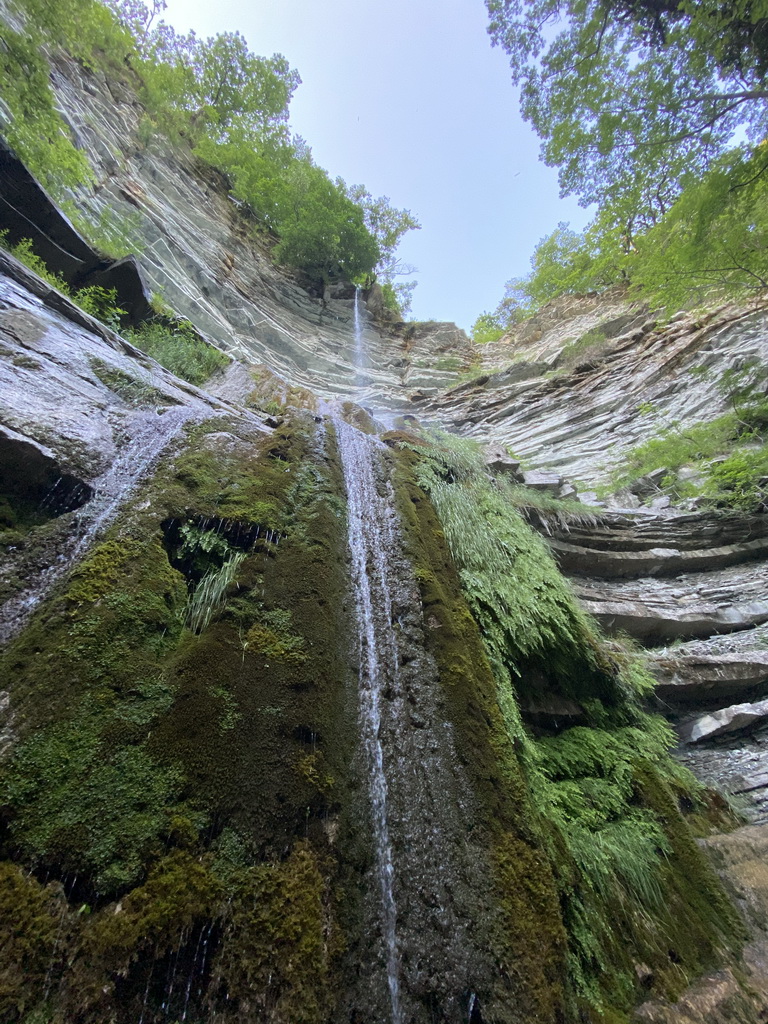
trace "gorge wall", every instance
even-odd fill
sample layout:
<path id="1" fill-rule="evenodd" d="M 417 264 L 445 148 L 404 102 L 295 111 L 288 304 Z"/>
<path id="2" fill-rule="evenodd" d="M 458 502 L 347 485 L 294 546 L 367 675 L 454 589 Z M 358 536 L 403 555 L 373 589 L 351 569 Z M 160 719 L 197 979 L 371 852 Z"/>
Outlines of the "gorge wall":
<path id="1" fill-rule="evenodd" d="M 106 208 L 132 225 L 140 280 L 233 359 L 201 388 L 182 381 L 5 253 L 0 253 L 0 623 L 2 642 L 0 721 L 0 1007 L 7 1021 L 234 1022 L 395 1024 L 766 1020 L 764 827 L 739 823 L 723 798 L 705 789 L 667 752 L 676 739 L 661 713 L 702 740 L 680 755 L 704 781 L 752 795 L 747 812 L 759 824 L 768 772 L 758 726 L 764 719 L 767 530 L 764 513 L 643 505 L 633 492 L 588 497 L 625 453 L 672 420 L 683 428 L 728 410 L 716 375 L 767 355 L 764 307 L 723 308 L 662 325 L 621 296 L 579 299 L 571 309 L 554 308 L 480 357 L 489 372 L 457 382 L 478 358 L 454 325 L 392 323 L 369 293 L 356 337 L 354 288 L 314 295 L 279 270 L 221 180 L 184 153 L 139 140 L 140 108 L 129 87 L 57 57 L 54 86 L 70 126 L 92 159 L 99 183 L 80 205 L 94 223 Z M 719 733 L 700 719 L 745 703 Z M 651 647 L 652 677 L 620 631 Z M 580 505 L 557 497 L 570 480 L 584 499 Z M 517 464 L 499 444 L 530 460 L 520 484 Z M 486 457 L 467 438 L 492 443 Z"/>

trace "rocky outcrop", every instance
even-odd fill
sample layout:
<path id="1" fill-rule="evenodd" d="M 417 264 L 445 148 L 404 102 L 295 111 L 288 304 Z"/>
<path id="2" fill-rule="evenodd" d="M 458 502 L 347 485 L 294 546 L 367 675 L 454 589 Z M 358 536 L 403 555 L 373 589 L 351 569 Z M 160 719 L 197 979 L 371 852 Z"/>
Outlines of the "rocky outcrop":
<path id="1" fill-rule="evenodd" d="M 706 740 L 716 739 L 725 735 L 764 725 L 768 719 L 768 699 L 759 702 L 735 704 L 712 713 L 695 718 L 683 723 L 678 729 L 684 743 L 699 743 Z"/>
<path id="2" fill-rule="evenodd" d="M 50 527 L 33 542 L 15 527 L 0 533 L 3 555 L 0 571 L 0 640 L 8 640 L 66 571 L 113 520 L 138 482 L 149 473 L 158 457 L 192 422 L 233 414 L 232 405 L 174 377 L 160 365 L 46 285 L 8 255 L 0 252 L 0 389 L 2 396 L 0 439 L 0 487 L 14 519 L 17 506 L 23 519 L 51 520 Z M 268 433 L 270 428 L 254 413 L 242 409 L 237 415 L 247 421 L 256 435 Z"/>
<path id="3" fill-rule="evenodd" d="M 721 569 L 752 560 L 768 557 L 768 517 L 722 512 L 671 513 L 663 515 L 645 509 L 633 511 L 601 511 L 594 525 L 585 527 L 577 524 L 555 531 L 548 541 L 561 567 L 565 572 L 609 579 L 664 576 Z"/>
<path id="4" fill-rule="evenodd" d="M 425 398 L 456 381 L 458 372 L 470 364 L 473 350 L 465 333 L 452 324 L 399 324 L 372 316 L 381 304 L 376 292 L 371 313 L 363 315 L 364 362 L 358 367 L 354 334 L 354 288 L 321 295 L 310 295 L 297 277 L 275 267 L 269 255 L 270 239 L 258 234 L 258 226 L 227 194 L 227 181 L 180 148 L 172 152 L 160 141 L 140 141 L 138 127 L 142 112 L 129 82 L 108 81 L 103 76 L 59 55 L 51 82 L 78 144 L 87 150 L 98 181 L 95 190 L 76 199 L 82 215 L 94 223 L 116 223 L 133 248 L 148 288 L 224 350 L 248 363 L 267 363 L 294 385 L 312 388 L 323 397 L 356 396 L 365 404 L 410 406 L 408 395 L 418 392 Z"/>
<path id="5" fill-rule="evenodd" d="M 743 959 L 737 966 L 707 974 L 685 990 L 677 1001 L 651 1000 L 644 1002 L 635 1012 L 633 1019 L 638 1024 L 757 1024 L 768 1019 L 768 935 L 765 930 L 768 914 L 768 826 L 742 828 L 727 834 L 712 836 L 702 841 L 702 845 L 712 858 L 741 911 L 751 936 L 743 951 Z"/>
<path id="6" fill-rule="evenodd" d="M 592 359 L 587 345 L 580 364 L 521 378 L 512 374 L 513 367 L 447 392 L 429 403 L 428 414 L 470 436 L 507 445 L 519 457 L 532 460 L 538 469 L 549 469 L 591 484 L 606 482 L 628 450 L 674 425 L 679 429 L 729 410 L 728 402 L 715 385 L 723 371 L 751 360 L 768 361 L 768 322 L 765 302 L 756 302 L 751 308 L 724 306 L 704 314 L 686 314 L 667 325 L 631 327 L 608 342 L 600 341 Z M 531 366 L 546 352 L 555 360 L 571 330 L 574 341 L 583 340 L 587 321 L 593 330 L 621 319 L 618 308 L 609 301 L 601 313 L 599 297 L 582 300 L 588 305 L 588 321 L 579 320 L 579 300 L 571 297 L 573 319 L 543 327 L 540 341 L 514 350 Z"/>
<path id="7" fill-rule="evenodd" d="M 755 650 L 742 653 L 698 654 L 669 652 L 665 655 L 658 655 L 651 660 L 652 671 L 657 681 L 655 693 L 665 706 L 677 707 L 694 705 L 701 709 L 710 706 L 722 706 L 722 702 L 739 697 L 755 696 L 764 690 L 768 690 L 768 650 Z"/>
<path id="8" fill-rule="evenodd" d="M 768 621 L 768 567 L 764 562 L 705 573 L 691 573 L 673 580 L 648 577 L 636 580 L 596 580 L 574 577 L 575 590 L 584 607 L 609 631 L 622 631 L 647 643 L 660 643 L 673 638 L 709 637 L 713 634 L 745 630 Z"/>

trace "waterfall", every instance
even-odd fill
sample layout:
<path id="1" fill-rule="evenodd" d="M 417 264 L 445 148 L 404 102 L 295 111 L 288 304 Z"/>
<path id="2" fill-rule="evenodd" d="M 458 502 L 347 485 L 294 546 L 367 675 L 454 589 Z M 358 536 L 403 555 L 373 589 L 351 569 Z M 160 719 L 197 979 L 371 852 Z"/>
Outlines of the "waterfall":
<path id="1" fill-rule="evenodd" d="M 355 366 L 358 370 L 362 368 L 364 353 L 363 344 L 362 321 L 360 306 L 360 298 L 361 290 L 359 285 L 355 286 L 354 309 L 354 330 L 355 352 Z"/>
<path id="2" fill-rule="evenodd" d="M 388 819 L 388 793 L 381 736 L 383 691 L 390 675 L 397 675 L 398 661 L 397 641 L 392 622 L 391 568 L 387 557 L 394 544 L 394 511 L 388 496 L 381 497 L 377 489 L 373 462 L 375 441 L 339 418 L 334 418 L 341 457 L 348 502 L 348 536 L 357 622 L 359 665 L 359 698 L 361 737 L 367 760 L 376 867 L 380 891 L 382 936 L 385 951 L 392 1024 L 403 1024 L 400 1000 L 400 970 L 397 936 L 397 908 L 394 891 L 394 869 Z"/>
<path id="3" fill-rule="evenodd" d="M 58 547 L 55 561 L 32 581 L 30 586 L 0 607 L 0 643 L 10 640 L 21 628 L 29 616 L 55 585 L 77 562 L 86 552 L 97 536 L 108 526 L 140 480 L 147 474 L 172 439 L 190 419 L 200 415 L 197 410 L 186 407 L 166 409 L 162 414 L 155 410 L 137 413 L 131 424 L 131 437 L 105 472 L 91 482 L 94 497 L 78 511 L 70 533 Z"/>

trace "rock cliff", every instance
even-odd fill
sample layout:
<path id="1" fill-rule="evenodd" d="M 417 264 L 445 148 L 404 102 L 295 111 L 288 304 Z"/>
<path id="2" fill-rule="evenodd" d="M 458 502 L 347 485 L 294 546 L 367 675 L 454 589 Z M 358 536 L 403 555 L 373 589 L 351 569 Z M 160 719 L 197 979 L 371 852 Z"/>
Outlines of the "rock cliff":
<path id="1" fill-rule="evenodd" d="M 66 237 L 71 260 L 132 290 L 138 320 L 156 293 L 231 361 L 200 388 L 183 381 L 5 253 L 0 253 L 0 638 L 4 645 L 0 707 L 0 920 L 0 1006 L 8 1021 L 206 1021 L 558 1024 L 578 1021 L 751 1024 L 768 1014 L 763 855 L 768 783 L 764 736 L 768 721 L 768 521 L 764 512 L 643 504 L 634 490 L 609 495 L 610 474 L 629 451 L 673 422 L 681 432 L 730 409 L 718 379 L 767 355 L 766 305 L 725 306 L 663 322 L 622 294 L 564 299 L 478 355 L 453 324 L 396 324 L 350 285 L 315 295 L 269 260 L 270 243 L 227 195 L 226 182 L 186 153 L 140 137 L 141 109 L 130 87 L 58 55 L 53 82 L 68 124 L 93 161 L 98 185 L 77 201 L 87 221 L 122 220 L 136 245 L 135 262 L 116 268 L 71 233 L 57 206 L 28 183 L 14 192 L 14 214 L 47 239 Z M 750 824 L 742 828 L 722 796 L 700 787 L 679 765 L 741 801 Z M 626 634 L 645 647 L 652 680 Z M 6 153 L 7 182 L 23 180 Z M 467 439 L 487 444 L 485 462 Z"/>

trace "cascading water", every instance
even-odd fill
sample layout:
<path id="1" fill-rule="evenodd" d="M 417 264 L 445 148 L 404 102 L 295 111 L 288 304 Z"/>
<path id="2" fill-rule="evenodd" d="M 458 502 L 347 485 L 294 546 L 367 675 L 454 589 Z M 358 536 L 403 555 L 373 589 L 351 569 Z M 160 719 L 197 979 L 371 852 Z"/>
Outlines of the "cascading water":
<path id="1" fill-rule="evenodd" d="M 372 958 L 387 981 L 372 985 L 369 971 L 361 974 L 369 979 L 355 1006 L 361 1018 L 396 1024 L 433 1021 L 458 1024 L 466 1019 L 470 997 L 475 1020 L 479 1020 L 474 992 L 490 971 L 481 924 L 490 901 L 486 855 L 473 838 L 473 797 L 456 752 L 452 728 L 446 713 L 437 666 L 426 650 L 424 614 L 412 565 L 404 552 L 387 448 L 382 442 L 332 415 L 347 495 L 347 523 L 357 644 L 360 734 L 372 834 L 373 870 L 369 885 L 370 936 L 360 947 L 364 964 Z M 360 290 L 354 297 L 355 357 L 358 376 L 364 357 Z M 466 922 L 474 921 L 471 935 Z"/>
<path id="2" fill-rule="evenodd" d="M 367 756 L 377 875 L 380 888 L 382 937 L 385 949 L 392 1024 L 401 1024 L 399 963 L 397 940 L 397 909 L 394 893 L 394 869 L 388 822 L 387 787 L 381 738 L 382 691 L 389 674 L 397 672 L 398 658 L 397 643 L 392 623 L 392 605 L 388 556 L 394 542 L 393 513 L 390 502 L 377 491 L 370 448 L 372 440 L 337 417 L 334 421 L 341 456 L 348 502 L 348 540 L 351 558 L 359 645 L 359 695 L 362 741 Z"/>
<path id="3" fill-rule="evenodd" d="M 362 370 L 364 359 L 364 350 L 363 327 L 362 315 L 360 306 L 361 300 L 361 290 L 359 285 L 355 287 L 354 308 L 353 324 L 354 332 L 354 363 L 357 374 L 357 379 L 360 383 L 360 371 Z"/>
<path id="4" fill-rule="evenodd" d="M 55 561 L 32 581 L 28 588 L 5 603 L 0 610 L 0 642 L 6 642 L 14 636 L 37 606 L 50 592 L 55 583 L 84 555 L 95 538 L 112 520 L 139 481 L 146 475 L 172 439 L 190 419 L 199 415 L 199 410 L 187 407 L 177 407 L 160 412 L 155 409 L 137 413 L 131 424 L 131 439 L 123 448 L 108 469 L 91 483 L 94 497 L 77 512 L 77 518 L 70 533 L 57 548 Z"/>

